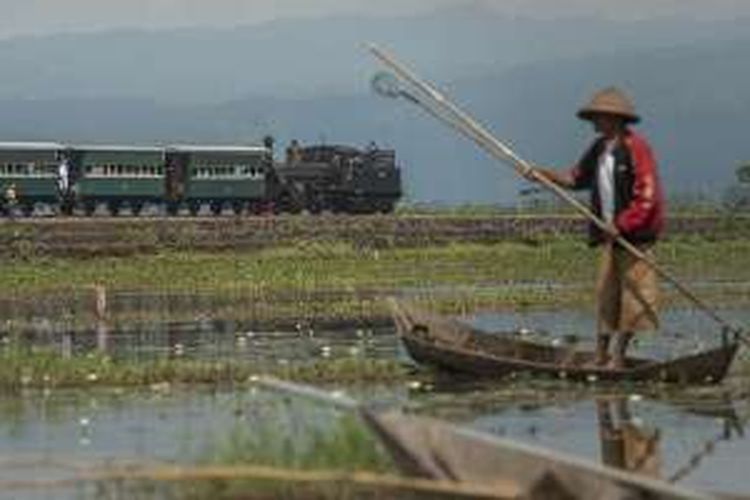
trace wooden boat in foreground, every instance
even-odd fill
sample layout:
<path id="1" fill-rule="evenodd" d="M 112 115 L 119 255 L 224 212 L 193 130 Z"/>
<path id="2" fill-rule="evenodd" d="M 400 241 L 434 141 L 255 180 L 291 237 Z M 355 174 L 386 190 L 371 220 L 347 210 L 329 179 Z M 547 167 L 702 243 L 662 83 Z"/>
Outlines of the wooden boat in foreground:
<path id="1" fill-rule="evenodd" d="M 523 340 L 512 334 L 495 334 L 486 332 L 455 320 L 422 311 L 391 299 L 392 316 L 406 348 L 415 361 L 443 370 L 475 376 L 499 378 L 525 373 L 572 380 L 605 381 L 653 381 L 689 384 L 716 384 L 723 380 L 736 353 L 739 344 L 737 339 L 724 338 L 720 347 L 666 361 L 631 357 L 626 360 L 626 368 L 619 370 L 593 366 L 593 352 L 577 350 L 575 346 L 557 347 Z"/>
<path id="2" fill-rule="evenodd" d="M 647 499 L 658 500 L 693 500 L 715 498 L 710 495 L 687 489 L 656 479 L 602 465 L 566 454 L 525 444 L 433 419 L 391 411 L 381 413 L 363 412 L 362 416 L 379 438 L 399 469 L 409 476 L 456 482 L 460 484 L 479 485 L 495 493 L 494 498 L 595 500 L 600 499 L 623 500 Z"/>
<path id="3" fill-rule="evenodd" d="M 255 380 L 265 388 L 321 402 L 345 411 L 357 413 L 375 434 L 399 470 L 406 476 L 434 480 L 437 485 L 453 485 L 452 491 L 440 496 L 435 488 L 429 496 L 410 496 L 406 498 L 476 498 L 546 500 L 552 499 L 567 500 L 707 500 L 715 497 L 657 479 L 602 465 L 577 457 L 499 437 L 483 432 L 422 416 L 407 414 L 397 410 L 376 411 L 340 393 L 330 393 L 314 387 L 301 385 L 267 377 Z"/>

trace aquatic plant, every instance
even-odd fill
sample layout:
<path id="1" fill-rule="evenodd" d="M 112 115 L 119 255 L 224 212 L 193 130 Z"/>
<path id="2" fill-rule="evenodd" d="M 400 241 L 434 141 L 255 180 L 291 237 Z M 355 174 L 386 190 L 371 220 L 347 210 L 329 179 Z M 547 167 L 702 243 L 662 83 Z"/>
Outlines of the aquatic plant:
<path id="1" fill-rule="evenodd" d="M 19 348 L 6 346 L 0 353 L 0 391 L 15 392 L 27 388 L 47 388 L 107 386 L 150 386 L 155 389 L 168 389 L 171 384 L 210 384 L 247 383 L 253 376 L 263 373 L 294 380 L 309 382 L 378 382 L 402 380 L 408 376 L 408 369 L 402 363 L 387 360 L 347 359 L 292 363 L 281 365 L 269 363 L 263 366 L 251 362 L 231 361 L 206 361 L 183 359 L 157 359 L 149 361 L 122 360 L 95 353 L 65 356 L 48 348 Z"/>
<path id="2" fill-rule="evenodd" d="M 268 399 L 260 399 L 250 406 L 247 419 L 214 439 L 201 454 L 199 464 L 211 466 L 261 465 L 283 470 L 335 471 L 341 473 L 364 471 L 379 473 L 394 472 L 393 465 L 376 439 L 357 417 L 303 401 L 291 400 L 271 394 Z M 286 484 L 282 481 L 267 481 L 256 479 L 233 479 L 191 484 L 185 496 L 189 498 L 234 498 L 249 494 L 272 497 L 281 494 L 286 497 L 303 498 L 311 494 L 319 498 L 341 498 L 342 486 L 334 483 L 325 484 L 315 487 Z"/>

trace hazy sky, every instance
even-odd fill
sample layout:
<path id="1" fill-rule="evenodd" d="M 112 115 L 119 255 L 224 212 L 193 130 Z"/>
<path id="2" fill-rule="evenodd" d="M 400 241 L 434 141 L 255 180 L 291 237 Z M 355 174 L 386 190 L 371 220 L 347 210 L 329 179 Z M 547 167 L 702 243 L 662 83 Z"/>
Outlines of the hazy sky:
<path id="1" fill-rule="evenodd" d="M 645 19 L 657 16 L 674 15 L 692 18 L 728 19 L 750 15 L 750 0 L 476 0 L 3 0 L 0 21 L 0 37 L 5 38 L 18 35 L 85 31 L 127 27 L 158 28 L 182 26 L 225 26 L 256 23 L 282 18 L 361 13 L 363 15 L 403 15 L 447 5 L 476 4 L 492 8 L 510 15 L 550 18 L 565 16 L 591 15 L 612 18 Z"/>

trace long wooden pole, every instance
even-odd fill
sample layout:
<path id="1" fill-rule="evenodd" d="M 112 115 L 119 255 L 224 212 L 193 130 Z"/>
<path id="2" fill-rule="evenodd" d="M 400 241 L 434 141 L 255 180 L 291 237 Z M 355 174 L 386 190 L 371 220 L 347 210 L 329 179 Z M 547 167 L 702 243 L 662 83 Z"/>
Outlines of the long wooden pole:
<path id="1" fill-rule="evenodd" d="M 453 481 L 406 477 L 362 471 L 342 472 L 323 470 L 301 470 L 258 465 L 213 465 L 199 466 L 166 464 L 149 467 L 141 465 L 131 465 L 115 467 L 93 467 L 89 470 L 80 471 L 68 478 L 0 480 L 0 487 L 3 491 L 24 490 L 54 490 L 75 487 L 87 482 L 127 481 L 180 482 L 254 480 L 285 485 L 292 484 L 325 487 L 327 492 L 336 486 L 375 492 L 375 497 L 382 495 L 386 498 L 393 494 L 396 498 L 405 493 L 421 496 L 467 499 L 519 499 L 520 490 L 516 483 L 498 482 L 488 486 Z"/>
<path id="2" fill-rule="evenodd" d="M 526 161 L 520 157 L 508 146 L 496 138 L 470 116 L 451 102 L 446 97 L 399 62 L 391 55 L 374 45 L 370 45 L 369 50 L 374 56 L 392 71 L 398 78 L 412 86 L 422 95 L 427 97 L 431 103 L 440 109 L 436 112 L 433 108 L 428 111 L 474 142 L 494 157 L 511 166 L 520 174 L 526 177 L 531 177 L 568 203 L 581 214 L 603 231 L 610 233 L 610 227 L 592 212 L 589 208 L 545 176 L 539 173 Z M 747 339 L 741 335 L 741 330 L 731 325 L 660 265 L 618 233 L 613 235 L 613 240 L 632 255 L 643 261 L 662 277 L 668 281 L 712 319 L 721 326 L 724 331 L 733 333 L 747 343 Z M 411 96 L 411 100 L 423 106 L 430 106 L 417 97 Z"/>

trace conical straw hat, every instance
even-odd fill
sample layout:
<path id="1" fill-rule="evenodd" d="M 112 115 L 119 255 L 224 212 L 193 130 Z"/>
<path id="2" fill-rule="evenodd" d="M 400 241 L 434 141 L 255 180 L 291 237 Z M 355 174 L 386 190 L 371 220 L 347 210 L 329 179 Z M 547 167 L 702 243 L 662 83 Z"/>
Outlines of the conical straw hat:
<path id="1" fill-rule="evenodd" d="M 627 122 L 636 123 L 640 120 L 640 116 L 636 113 L 634 105 L 631 99 L 622 91 L 615 87 L 608 87 L 595 93 L 589 102 L 582 108 L 578 111 L 577 115 L 580 119 L 591 120 L 594 115 L 599 114 L 611 114 L 623 117 Z"/>

